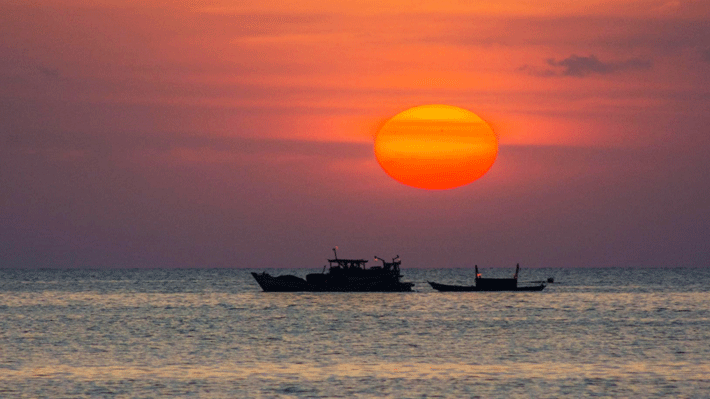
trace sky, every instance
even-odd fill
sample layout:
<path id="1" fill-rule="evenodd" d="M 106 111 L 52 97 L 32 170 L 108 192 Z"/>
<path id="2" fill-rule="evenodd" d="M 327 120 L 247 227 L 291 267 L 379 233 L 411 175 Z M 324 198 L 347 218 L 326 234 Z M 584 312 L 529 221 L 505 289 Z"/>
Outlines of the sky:
<path id="1" fill-rule="evenodd" d="M 247 268 L 322 267 L 336 245 L 341 258 L 402 257 L 402 268 L 465 267 L 622 267 L 710 267 L 710 2 L 703 0 L 564 1 L 366 0 L 338 2 L 320 0 L 158 1 L 116 0 L 0 0 L 0 268 L 220 267 Z M 406 186 L 390 178 L 377 163 L 373 152 L 374 135 L 387 119 L 406 109 L 423 104 L 447 104 L 471 110 L 490 124 L 500 140 L 497 161 L 482 179 L 452 190 L 425 190 Z"/>

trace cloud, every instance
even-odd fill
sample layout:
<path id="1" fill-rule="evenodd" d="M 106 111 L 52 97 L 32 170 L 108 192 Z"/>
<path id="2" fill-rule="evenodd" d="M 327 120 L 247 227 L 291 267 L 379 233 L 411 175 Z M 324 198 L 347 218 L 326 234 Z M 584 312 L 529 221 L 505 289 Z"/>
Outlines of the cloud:
<path id="1" fill-rule="evenodd" d="M 583 77 L 595 74 L 603 75 L 630 70 L 643 70 L 650 69 L 652 65 L 650 61 L 637 58 L 633 58 L 621 61 L 602 62 L 595 55 L 581 56 L 574 54 L 559 61 L 552 58 L 546 60 L 546 63 L 553 69 L 547 68 L 543 69 L 528 65 L 518 68 L 519 71 L 526 71 L 532 75 L 544 77 L 564 76 Z"/>
<path id="2" fill-rule="evenodd" d="M 663 4 L 662 5 L 651 10 L 652 14 L 659 15 L 669 15 L 677 13 L 681 9 L 681 5 L 680 1 L 674 0 L 675 1 L 670 1 Z"/>
<path id="3" fill-rule="evenodd" d="M 61 77 L 59 70 L 54 68 L 50 68 L 42 66 L 37 66 L 38 71 L 43 75 L 48 78 L 53 79 L 60 79 Z"/>
<path id="4" fill-rule="evenodd" d="M 212 161 L 228 160 L 238 160 L 245 157 L 251 160 L 257 158 L 266 160 L 276 157 L 291 155 L 301 159 L 326 159 L 337 153 L 339 158 L 354 159 L 368 159 L 372 157 L 372 144 L 364 143 L 313 141 L 271 138 L 260 139 L 222 136 L 208 136 L 200 134 L 160 133 L 145 134 L 125 132 L 109 132 L 102 134 L 95 134 L 72 131 L 57 132 L 49 131 L 41 131 L 14 133 L 0 131 L 0 156 L 18 156 L 30 154 L 56 159 L 71 160 L 78 157 L 93 157 L 119 159 L 137 153 L 164 154 L 190 154 L 217 155 Z M 211 161 L 203 156 L 205 161 Z"/>
<path id="5" fill-rule="evenodd" d="M 649 69 L 651 65 L 650 61 L 643 60 L 635 58 L 619 62 L 601 62 L 594 54 L 587 57 L 581 56 L 573 55 L 565 59 L 558 61 L 551 59 L 547 60 L 548 65 L 555 66 L 563 68 L 561 74 L 567 76 L 575 76 L 582 77 L 587 75 L 596 73 L 601 74 L 607 74 L 619 71 L 639 69 Z"/>

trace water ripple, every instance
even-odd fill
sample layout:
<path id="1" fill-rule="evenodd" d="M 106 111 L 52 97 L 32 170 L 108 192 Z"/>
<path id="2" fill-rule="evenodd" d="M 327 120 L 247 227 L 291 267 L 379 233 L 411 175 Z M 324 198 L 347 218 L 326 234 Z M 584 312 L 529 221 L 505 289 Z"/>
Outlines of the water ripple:
<path id="1" fill-rule="evenodd" d="M 186 396 L 222 398 L 233 397 L 580 397 L 603 396 L 644 397 L 703 397 L 710 389 L 710 318 L 707 269 L 613 270 L 527 270 L 534 280 L 554 275 L 557 283 L 540 293 L 438 293 L 422 285 L 415 293 L 262 293 L 245 270 L 103 271 L 0 271 L 0 370 L 0 397 L 63 397 L 96 396 L 127 397 Z M 473 278 L 466 269 L 433 270 L 403 271 L 415 281 L 464 282 Z"/>

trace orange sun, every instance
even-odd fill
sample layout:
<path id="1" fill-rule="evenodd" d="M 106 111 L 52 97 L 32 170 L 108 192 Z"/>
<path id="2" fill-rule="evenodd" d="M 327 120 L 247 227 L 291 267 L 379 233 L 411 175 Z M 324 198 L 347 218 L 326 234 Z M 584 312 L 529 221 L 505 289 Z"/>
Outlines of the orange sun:
<path id="1" fill-rule="evenodd" d="M 445 105 L 424 105 L 411 108 L 396 115 L 387 121 L 378 132 L 375 141 L 374 149 L 377 160 L 386 173 L 397 181 L 413 187 L 436 190 L 449 189 L 468 184 L 483 176 L 491 167 L 495 161 L 498 151 L 497 138 L 490 126 L 473 112 L 453 106 Z"/>

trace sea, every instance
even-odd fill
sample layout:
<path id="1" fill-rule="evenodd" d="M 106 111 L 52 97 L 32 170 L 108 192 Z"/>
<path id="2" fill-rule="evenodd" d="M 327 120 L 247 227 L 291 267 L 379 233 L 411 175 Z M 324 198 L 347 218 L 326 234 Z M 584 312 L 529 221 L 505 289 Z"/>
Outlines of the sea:
<path id="1" fill-rule="evenodd" d="M 666 268 L 522 269 L 520 281 L 555 280 L 543 292 L 435 292 L 426 281 L 473 285 L 474 273 L 471 269 L 402 269 L 403 281 L 416 282 L 414 293 L 263 293 L 250 274 L 253 269 L 210 269 L 0 270 L 0 398 L 152 398 L 159 397 L 244 398 L 557 398 L 561 397 L 710 398 L 710 268 Z M 511 277 L 512 269 L 481 269 L 485 277 Z M 269 273 L 304 275 L 317 270 L 297 269 L 270 269 Z"/>

